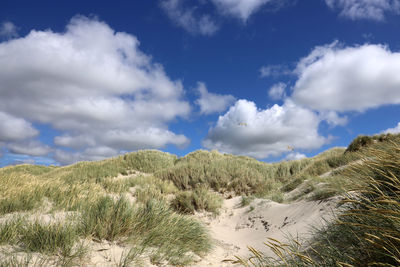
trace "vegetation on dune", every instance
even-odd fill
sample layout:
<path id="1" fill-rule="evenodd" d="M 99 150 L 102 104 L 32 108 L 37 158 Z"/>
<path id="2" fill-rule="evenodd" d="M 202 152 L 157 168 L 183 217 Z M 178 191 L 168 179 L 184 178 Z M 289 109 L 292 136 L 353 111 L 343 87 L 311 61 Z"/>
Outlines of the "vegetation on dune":
<path id="1" fill-rule="evenodd" d="M 302 245 L 297 240 L 292 240 L 287 244 L 271 239 L 265 244 L 276 254 L 275 258 L 268 257 L 261 252 L 251 248 L 252 257 L 248 259 L 237 258 L 233 263 L 239 263 L 245 266 L 400 266 L 400 140 L 395 138 L 385 142 L 381 142 L 377 145 L 364 149 L 364 155 L 361 161 L 348 167 L 342 173 L 347 179 L 352 181 L 342 203 L 342 211 L 338 216 L 336 220 L 315 231 L 312 239 Z"/>
<path id="2" fill-rule="evenodd" d="M 222 203 L 221 197 L 215 193 L 210 191 L 207 187 L 199 187 L 191 191 L 187 191 L 179 192 L 176 196 L 171 203 L 172 207 L 176 210 L 183 213 L 193 213 L 196 211 L 206 211 L 211 212 L 215 214 L 218 214 L 220 208 Z"/>
<path id="3" fill-rule="evenodd" d="M 191 218 L 174 213 L 167 204 L 159 201 L 151 200 L 144 204 L 136 206 L 129 203 L 126 199 L 122 198 L 114 200 L 109 197 L 102 197 L 94 203 L 87 204 L 84 208 L 81 217 L 81 230 L 84 235 L 93 237 L 99 240 L 105 239 L 111 241 L 118 239 L 125 238 L 137 248 L 142 250 L 151 249 L 151 254 L 154 262 L 158 262 L 167 261 L 173 264 L 178 264 L 189 263 L 191 259 L 189 252 L 200 254 L 207 253 L 211 247 L 211 241 L 204 227 L 195 220 Z"/>
<path id="4" fill-rule="evenodd" d="M 175 155 L 158 151 L 141 151 L 97 162 L 82 162 L 64 167 L 23 165 L 0 168 L 0 245 L 11 245 L 26 253 L 26 258 L 11 254 L 0 260 L 0 266 L 31 264 L 38 259 L 39 265 L 54 264 L 64 266 L 78 264 L 84 259 L 87 252 L 83 240 L 106 240 L 125 244 L 129 248 L 120 260 L 120 265 L 124 266 L 139 259 L 144 254 L 149 256 L 152 262 L 185 265 L 190 263 L 194 254 L 204 255 L 212 246 L 210 237 L 203 225 L 188 215 L 198 211 L 205 211 L 218 214 L 224 196 L 242 195 L 242 206 L 249 205 L 255 197 L 264 197 L 279 202 L 296 201 L 300 199 L 322 200 L 349 190 L 355 190 L 361 193 L 348 195 L 347 204 L 350 209 L 339 217 L 340 223 L 329 225 L 318 232 L 310 245 L 316 250 L 305 250 L 295 241 L 289 247 L 274 240 L 269 243 L 282 258 L 294 266 L 308 266 L 338 262 L 357 265 L 356 259 L 372 263 L 372 259 L 396 265 L 399 257 L 395 248 L 399 247 L 399 198 L 399 135 L 386 135 L 378 137 L 358 138 L 347 148 L 334 148 L 312 158 L 269 164 L 248 157 L 223 154 L 216 151 L 196 151 L 178 159 Z M 28 219 L 32 213 L 48 214 L 71 211 L 72 215 L 61 221 L 46 222 Z M 254 250 L 256 261 L 262 266 L 271 264 L 263 255 Z M 44 257 L 29 257 L 30 253 L 38 253 Z M 361 243 L 360 248 L 353 244 Z M 357 164 L 361 158 L 362 164 Z"/>
<path id="5" fill-rule="evenodd" d="M 163 181 L 150 175 L 133 174 L 138 170 L 150 172 L 173 165 L 177 156 L 157 151 L 140 151 L 104 161 L 79 163 L 64 167 L 49 167 L 26 165 L 8 167 L 0 169 L 0 215 L 14 213 L 25 218 L 8 219 L 0 223 L 0 244 L 7 244 L 16 246 L 26 253 L 37 252 L 50 256 L 39 263 L 54 264 L 53 257 L 59 258 L 56 265 L 65 265 L 82 259 L 85 249 L 76 250 L 81 239 L 109 240 L 128 243 L 133 248 L 124 257 L 121 262 L 137 260 L 144 253 L 151 256 L 153 262 L 167 262 L 178 265 L 190 263 L 194 254 L 204 254 L 211 248 L 211 239 L 202 225 L 194 219 L 176 213 L 165 200 L 167 195 L 178 191 L 171 181 Z M 46 213 L 73 211 L 75 216 L 66 218 L 64 222 L 54 223 L 31 222 L 27 219 L 30 211 Z M 25 262 L 33 263 L 29 257 L 22 260 L 11 255 L 0 262 L 0 266 Z M 122 196 L 133 186 L 137 189 L 134 194 L 138 201 L 134 206 Z M 120 179 L 114 178 L 120 174 L 126 175 Z M 153 198 L 156 194 L 160 198 Z M 155 222 L 152 226 L 149 221 Z"/>
<path id="6" fill-rule="evenodd" d="M 349 145 L 346 150 L 346 154 L 348 152 L 356 152 L 369 147 L 372 145 L 381 143 L 381 144 L 385 145 L 385 143 L 392 142 L 398 142 L 400 138 L 400 134 L 393 134 L 387 133 L 389 134 L 383 134 L 370 136 L 360 135 L 352 141 Z"/>
<path id="7" fill-rule="evenodd" d="M 309 158 L 293 161 L 270 164 L 258 161 L 247 157 L 222 154 L 215 151 L 210 152 L 206 151 L 196 151 L 176 161 L 175 165 L 169 168 L 160 170 L 154 174 L 156 177 L 165 181 L 172 181 L 175 186 L 179 189 L 188 192 L 180 194 L 180 201 L 188 203 L 191 193 L 198 188 L 207 187 L 218 193 L 254 196 L 268 198 L 278 202 L 294 200 L 298 199 L 306 194 L 311 193 L 314 189 L 318 189 L 318 194 L 315 198 L 322 198 L 331 196 L 340 192 L 340 187 L 335 185 L 342 185 L 343 183 L 334 182 L 335 186 L 330 187 L 326 186 L 322 188 L 315 186 L 319 183 L 330 182 L 328 178 L 320 178 L 319 176 L 356 160 L 359 159 L 359 155 L 355 153 L 344 153 L 345 149 L 341 148 L 334 148 L 323 153 L 313 158 Z M 313 190 L 298 195 L 292 199 L 285 199 L 284 194 L 293 190 L 307 180 Z M 187 204 L 188 211 L 193 210 Z M 340 176 L 335 179 L 341 180 Z"/>

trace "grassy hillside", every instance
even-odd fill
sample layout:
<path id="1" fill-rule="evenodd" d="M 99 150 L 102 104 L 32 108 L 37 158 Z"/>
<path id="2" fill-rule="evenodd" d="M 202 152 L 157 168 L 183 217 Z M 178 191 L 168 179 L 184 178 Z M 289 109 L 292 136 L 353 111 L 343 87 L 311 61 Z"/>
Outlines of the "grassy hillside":
<path id="1" fill-rule="evenodd" d="M 77 265 L 85 261 L 89 252 L 88 243 L 105 241 L 122 243 L 127 249 L 121 262 L 137 264 L 144 256 L 149 257 L 153 263 L 168 263 L 174 265 L 185 265 L 190 263 L 196 255 L 205 256 L 212 248 L 212 241 L 205 227 L 189 215 L 197 211 L 206 211 L 217 215 L 221 206 L 222 198 L 237 195 L 243 196 L 243 204 L 252 197 L 268 198 L 278 202 L 288 202 L 303 199 L 323 199 L 340 193 L 352 187 L 352 176 L 343 174 L 358 160 L 379 147 L 388 147 L 399 141 L 395 135 L 369 142 L 364 142 L 356 149 L 333 148 L 313 158 L 272 164 L 266 163 L 247 157 L 222 154 L 216 151 L 195 151 L 181 158 L 171 154 L 153 150 L 136 152 L 97 162 L 82 162 L 64 167 L 23 165 L 0 168 L 0 247 L 12 246 L 0 252 L 0 266 L 18 265 L 31 260 L 32 253 L 40 253 L 40 265 L 48 263 L 66 266 Z M 61 216 L 62 220 L 49 219 L 45 221 L 35 213 L 52 217 Z M 12 251 L 22 251 L 26 257 L 16 257 Z"/>

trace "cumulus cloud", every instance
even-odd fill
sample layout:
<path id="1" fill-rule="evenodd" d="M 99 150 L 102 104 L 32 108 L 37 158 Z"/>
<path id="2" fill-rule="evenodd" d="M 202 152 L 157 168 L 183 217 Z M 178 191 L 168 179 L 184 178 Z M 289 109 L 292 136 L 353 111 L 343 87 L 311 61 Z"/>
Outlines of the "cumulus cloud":
<path id="1" fill-rule="evenodd" d="M 390 128 L 382 132 L 382 133 L 387 134 L 389 133 L 394 134 L 399 134 L 400 132 L 400 122 L 399 122 L 396 127 L 392 128 Z"/>
<path id="2" fill-rule="evenodd" d="M 161 8 L 165 11 L 167 15 L 175 24 L 189 32 L 193 34 L 212 35 L 218 30 L 218 26 L 211 16 L 207 15 L 199 15 L 195 12 L 196 8 L 191 8 L 183 6 L 183 0 L 165 0 L 160 2 Z"/>
<path id="3" fill-rule="evenodd" d="M 223 14 L 234 16 L 240 19 L 245 22 L 247 21 L 250 16 L 256 12 L 263 6 L 267 4 L 272 4 L 276 6 L 274 7 L 279 7 L 283 5 L 287 1 L 283 0 L 211 0 Z"/>
<path id="4" fill-rule="evenodd" d="M 286 84 L 281 82 L 280 83 L 274 84 L 270 89 L 268 93 L 269 97 L 274 100 L 278 100 L 282 99 L 286 97 L 286 91 L 285 93 L 286 85 Z"/>
<path id="5" fill-rule="evenodd" d="M 354 20 L 362 19 L 366 19 L 378 21 L 383 21 L 385 18 L 385 13 L 400 13 L 400 0 L 325 0 L 326 4 L 332 9 L 336 10 L 340 10 L 340 15 L 348 18 Z"/>
<path id="6" fill-rule="evenodd" d="M 114 156 L 118 154 L 118 150 L 105 146 L 100 146 L 96 147 L 90 147 L 80 152 L 74 152 L 72 153 L 57 149 L 54 152 L 54 159 L 58 162 L 64 165 L 66 164 L 70 164 L 74 162 L 83 161 L 93 161 L 100 160 Z"/>
<path id="7" fill-rule="evenodd" d="M 281 76 L 290 75 L 292 74 L 292 72 L 287 66 L 283 65 L 267 65 L 269 66 L 264 66 L 260 68 L 260 76 L 263 77 L 277 77 Z"/>
<path id="8" fill-rule="evenodd" d="M 328 140 L 318 134 L 318 127 L 320 120 L 317 114 L 305 108 L 296 105 L 290 100 L 286 100 L 282 106 L 276 105 L 270 108 L 263 110 L 257 109 L 255 102 L 244 100 L 239 100 L 231 107 L 227 113 L 219 117 L 216 126 L 210 129 L 207 137 L 203 142 L 203 146 L 209 149 L 216 149 L 228 153 L 246 155 L 258 158 L 265 158 L 271 156 L 277 156 L 289 151 L 289 148 L 300 149 L 311 149 L 318 148 L 327 142 Z"/>
<path id="9" fill-rule="evenodd" d="M 46 124 L 59 131 L 60 135 L 54 138 L 55 145 L 75 150 L 73 159 L 91 159 L 97 150 L 99 156 L 105 156 L 104 147 L 110 148 L 108 155 L 141 148 L 160 148 L 170 144 L 182 146 L 190 142 L 185 136 L 176 134 L 168 130 L 168 123 L 179 117 L 186 117 L 190 112 L 190 104 L 182 99 L 184 91 L 180 81 L 174 81 L 169 78 L 161 65 L 153 62 L 149 56 L 140 51 L 139 42 L 135 36 L 121 32 L 116 32 L 103 22 L 85 17 L 78 16 L 73 18 L 62 33 L 32 30 L 27 36 L 0 43 L 0 119 L 3 123 L 0 127 L 0 140 L 12 141 L 35 137 L 39 132 L 33 128 L 32 123 Z"/>
<path id="10" fill-rule="evenodd" d="M 0 110 L 0 146 L 2 142 L 9 142 L 18 141 L 30 138 L 36 137 L 39 133 L 32 125 L 32 124 L 22 118 L 18 118 L 9 114 L 5 113 Z M 0 101 L 2 101 L 1 97 Z"/>
<path id="11" fill-rule="evenodd" d="M 340 116 L 337 112 L 333 111 L 323 111 L 319 113 L 320 118 L 328 123 L 329 125 L 334 126 L 343 126 L 347 124 L 348 122 L 348 118 L 346 115 Z"/>
<path id="12" fill-rule="evenodd" d="M 16 143 L 11 143 L 7 145 L 7 148 L 11 153 L 20 154 L 32 156 L 42 156 L 46 155 L 51 152 L 51 148 L 48 146 L 43 144 L 38 141 L 30 140 L 31 141 L 27 141 Z"/>
<path id="13" fill-rule="evenodd" d="M 198 85 L 197 90 L 200 96 L 201 97 L 196 100 L 196 104 L 200 107 L 200 113 L 205 114 L 209 114 L 222 112 L 224 111 L 231 105 L 235 102 L 235 97 L 231 95 L 224 95 L 212 93 L 208 92 L 208 91 L 205 84 L 203 83 L 198 83 Z"/>
<path id="14" fill-rule="evenodd" d="M 293 89 L 292 99 L 296 102 L 316 110 L 323 111 L 335 111 L 339 112 L 354 111 L 364 111 L 368 109 L 391 104 L 400 104 L 400 53 L 391 51 L 388 47 L 381 45 L 366 44 L 361 46 L 349 47 L 341 47 L 336 41 L 333 44 L 317 47 L 306 57 L 300 60 L 297 66 L 296 71 L 299 77 Z"/>
<path id="15" fill-rule="evenodd" d="M 18 31 L 17 27 L 11 22 L 7 21 L 5 22 L 3 22 L 0 26 L 0 37 L 11 38 L 18 37 Z"/>

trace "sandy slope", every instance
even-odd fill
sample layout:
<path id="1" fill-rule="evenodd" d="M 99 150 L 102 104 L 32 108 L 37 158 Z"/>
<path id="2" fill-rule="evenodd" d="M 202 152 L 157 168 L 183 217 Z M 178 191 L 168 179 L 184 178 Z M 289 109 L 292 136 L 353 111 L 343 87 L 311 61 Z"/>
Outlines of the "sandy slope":
<path id="1" fill-rule="evenodd" d="M 231 266 L 231 264 L 221 262 L 225 259 L 229 258 L 233 259 L 235 255 L 244 256 L 248 254 L 247 246 L 251 246 L 267 253 L 272 254 L 263 243 L 269 237 L 284 241 L 288 235 L 303 239 L 309 237 L 309 232 L 312 226 L 320 225 L 323 221 L 322 218 L 330 219 L 332 215 L 332 211 L 335 207 L 338 200 L 334 199 L 322 202 L 312 201 L 301 201 L 296 203 L 286 204 L 281 204 L 266 200 L 257 199 L 249 206 L 245 207 L 240 207 L 241 196 L 224 201 L 224 207 L 220 216 L 216 218 L 209 217 L 203 214 L 196 215 L 208 225 L 216 242 L 216 246 L 213 252 L 205 258 L 195 264 L 195 266 Z M 254 207 L 253 211 L 249 208 Z"/>
<path id="2" fill-rule="evenodd" d="M 268 200 L 256 199 L 248 206 L 244 207 L 240 207 L 241 197 L 235 197 L 224 201 L 223 207 L 220 215 L 214 218 L 211 214 L 199 213 L 194 215 L 208 227 L 215 242 L 215 246 L 212 252 L 203 258 L 197 257 L 196 262 L 192 265 L 197 267 L 210 266 L 233 266 L 228 262 L 221 262 L 225 259 L 233 259 L 235 255 L 242 256 L 248 255 L 248 251 L 247 246 L 251 246 L 264 252 L 272 254 L 267 247 L 262 244 L 270 237 L 283 241 L 289 236 L 297 237 L 301 240 L 309 237 L 309 232 L 313 226 L 319 225 L 323 222 L 322 218 L 329 219 L 339 199 L 335 198 L 325 201 L 304 201 L 288 204 L 282 204 L 274 202 Z M 119 262 L 122 255 L 127 253 L 128 249 L 116 244 L 106 242 L 96 243 L 92 242 L 90 259 L 87 266 L 116 266 Z M 153 266 L 148 259 L 143 258 L 143 266 Z"/>

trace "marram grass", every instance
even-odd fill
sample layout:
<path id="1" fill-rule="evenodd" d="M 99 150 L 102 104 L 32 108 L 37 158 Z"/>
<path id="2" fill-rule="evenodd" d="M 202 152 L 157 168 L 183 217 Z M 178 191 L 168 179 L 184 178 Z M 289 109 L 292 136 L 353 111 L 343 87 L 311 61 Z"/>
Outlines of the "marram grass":
<path id="1" fill-rule="evenodd" d="M 361 158 L 357 153 L 345 153 L 343 148 L 334 148 L 313 158 L 270 164 L 247 157 L 222 154 L 217 152 L 197 151 L 179 159 L 174 155 L 157 151 L 141 151 L 97 162 L 82 162 L 64 167 L 23 165 L 0 168 L 0 216 L 12 214 L 26 216 L 35 212 L 42 212 L 46 213 L 72 211 L 75 215 L 62 222 L 47 224 L 37 221 L 32 222 L 21 218 L 0 223 L 0 244 L 15 245 L 27 253 L 39 253 L 50 256 L 50 262 L 57 257 L 57 265 L 66 266 L 77 264 L 84 258 L 85 250 L 79 244 L 81 239 L 96 240 L 109 240 L 123 243 L 131 248 L 120 260 L 120 266 L 138 261 L 142 254 L 150 256 L 151 262 L 159 264 L 167 263 L 181 266 L 190 264 L 193 254 L 204 255 L 212 248 L 211 239 L 205 227 L 193 218 L 181 213 L 191 213 L 205 210 L 217 214 L 221 205 L 221 193 L 227 196 L 238 195 L 244 196 L 244 203 L 254 197 L 266 197 L 279 202 L 292 200 L 285 199 L 285 194 L 308 184 L 304 191 L 299 190 L 293 201 L 306 197 L 322 199 L 340 191 L 335 186 L 338 180 L 343 181 L 343 171 L 335 169 Z M 24 261 L 11 255 L 0 262 L 0 264 L 13 264 Z M 383 237 L 372 232 L 368 237 L 369 243 L 380 241 Z M 135 204 L 122 196 L 131 193 L 136 199 Z M 336 170 L 336 177 L 329 175 L 323 178 L 319 175 Z M 319 258 L 310 252 L 312 260 Z M 138 171 L 146 174 L 132 175 Z M 125 177 L 116 179 L 121 173 Z M 338 250 L 337 254 L 347 255 Z M 318 186 L 322 182 L 326 187 Z M 47 258 L 43 261 L 49 263 Z"/>
<path id="2" fill-rule="evenodd" d="M 264 244 L 271 249 L 276 257 L 269 257 L 254 248 L 250 248 L 251 257 L 247 258 L 237 257 L 230 262 L 247 266 L 400 266 L 400 143 L 391 141 L 380 145 L 376 148 L 369 148 L 365 153 L 362 161 L 346 169 L 343 173 L 352 183 L 350 193 L 346 194 L 343 203 L 343 211 L 338 216 L 336 220 L 315 231 L 313 239 L 305 244 L 301 244 L 295 240 L 290 240 L 289 244 L 271 239 Z"/>

